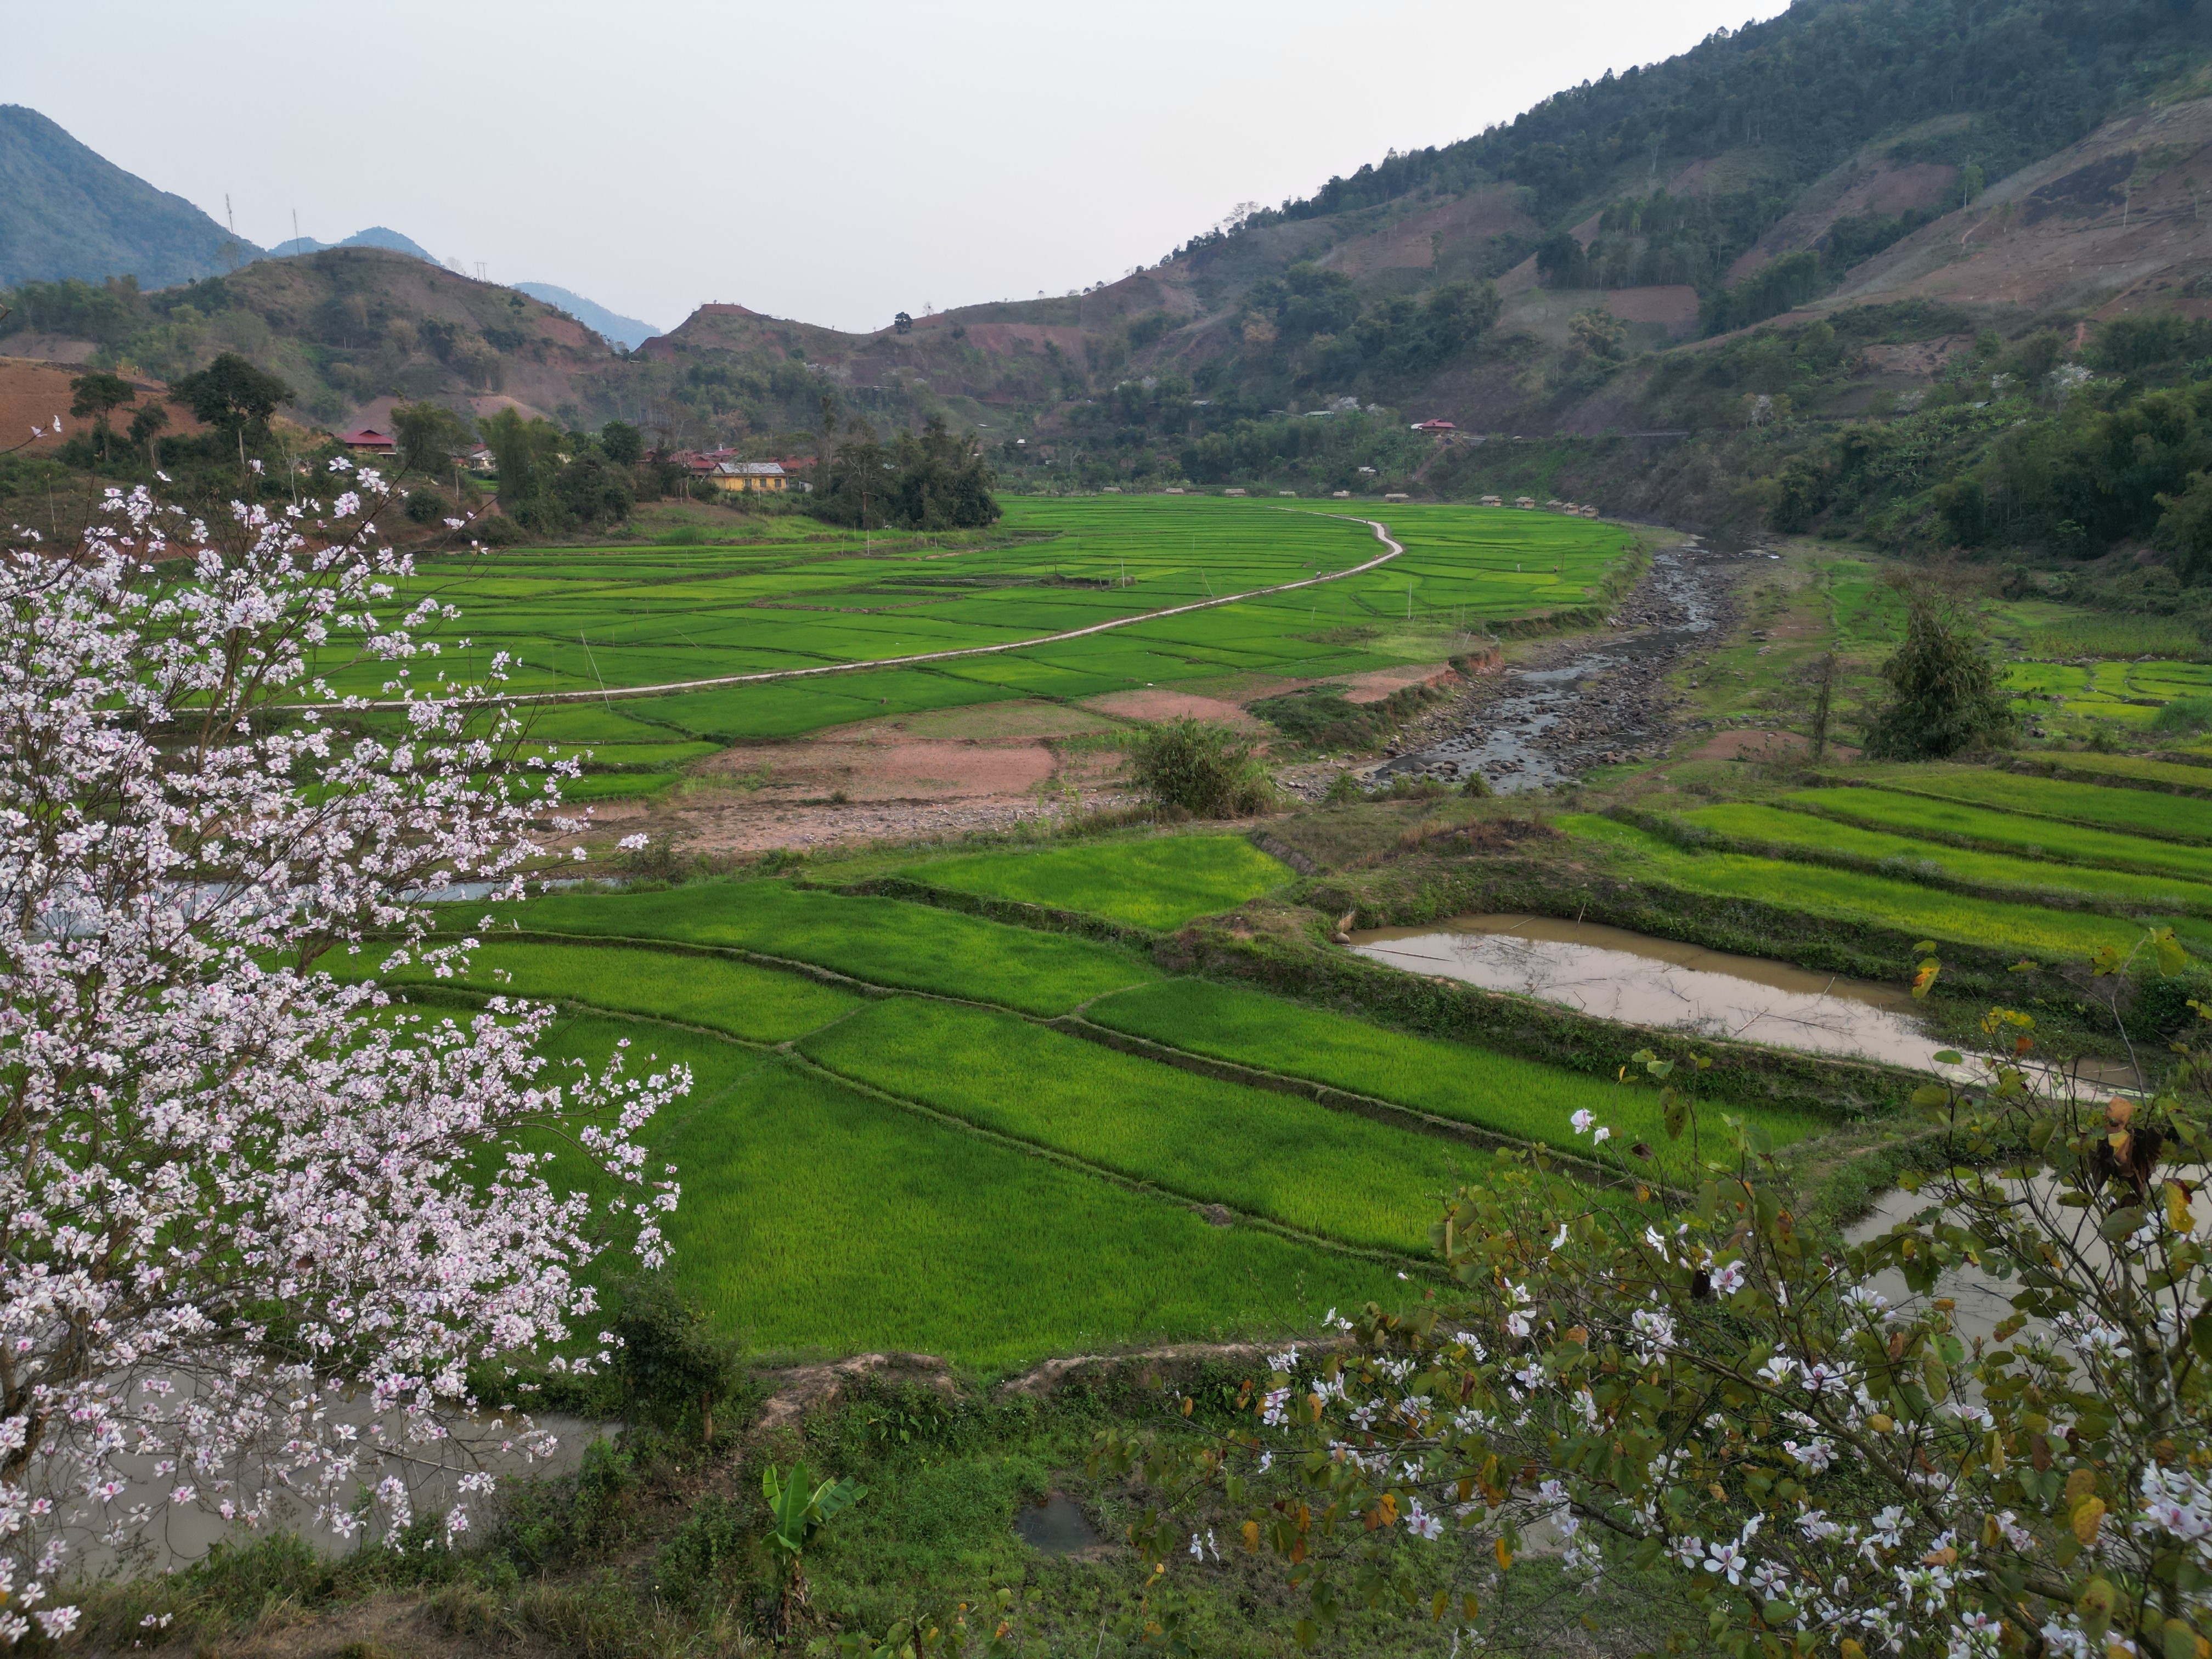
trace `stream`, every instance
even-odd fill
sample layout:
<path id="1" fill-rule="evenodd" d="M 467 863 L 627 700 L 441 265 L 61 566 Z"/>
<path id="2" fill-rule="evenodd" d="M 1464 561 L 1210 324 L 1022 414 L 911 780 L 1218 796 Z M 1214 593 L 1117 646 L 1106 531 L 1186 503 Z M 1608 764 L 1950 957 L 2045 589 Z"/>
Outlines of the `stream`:
<path id="1" fill-rule="evenodd" d="M 1518 793 L 1567 782 L 1595 766 L 1650 757 L 1668 736 L 1673 698 L 1663 685 L 1666 675 L 1724 619 L 1731 587 L 1745 562 L 1774 557 L 1761 551 L 1723 552 L 1691 541 L 1657 553 L 1645 578 L 1609 620 L 1614 628 L 1633 631 L 1555 644 L 1527 665 L 1504 669 L 1488 695 L 1480 693 L 1461 729 L 1383 763 L 1373 777 L 1429 775 L 1450 783 L 1480 772 L 1498 793 Z"/>

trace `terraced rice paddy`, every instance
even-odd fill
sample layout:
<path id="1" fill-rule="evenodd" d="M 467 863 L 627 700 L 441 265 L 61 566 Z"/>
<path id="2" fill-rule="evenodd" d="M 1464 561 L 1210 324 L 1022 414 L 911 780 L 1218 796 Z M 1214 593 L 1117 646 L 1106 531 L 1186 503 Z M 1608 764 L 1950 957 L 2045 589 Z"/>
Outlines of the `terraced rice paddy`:
<path id="1" fill-rule="evenodd" d="M 1384 1099 L 1441 1117 L 1568 1150 L 1587 1152 L 1591 1143 L 1573 1134 L 1571 1121 L 1577 1110 L 1588 1110 L 1629 1143 L 1666 1139 L 1656 1090 L 1625 1086 L 1513 1057 L 1495 1054 L 1471 1067 L 1466 1046 L 1394 1031 L 1246 988 L 1195 980 L 1176 980 L 1104 998 L 1084 1011 L 1090 1021 L 1170 1047 Z M 1817 1130 L 1820 1119 L 1766 1106 L 1741 1109 L 1783 1145 Z"/>
<path id="2" fill-rule="evenodd" d="M 1467 1045 L 1416 1037 L 1244 988 L 1165 978 L 1136 951 L 915 903 L 756 880 L 628 893 L 556 892 L 499 912 L 463 975 L 420 995 L 503 994 L 556 1000 L 568 1011 L 546 1046 L 550 1058 L 599 1057 L 627 1036 L 635 1067 L 690 1065 L 697 1086 L 647 1137 L 653 1153 L 677 1164 L 686 1195 L 672 1232 L 678 1277 L 724 1328 L 767 1349 L 923 1348 L 991 1369 L 1091 1345 L 1235 1335 L 1300 1324 L 1326 1307 L 1402 1294 L 1395 1275 L 1422 1261 L 1438 1194 L 1482 1174 L 1496 1154 L 1453 1137 L 1335 1109 L 1305 1097 L 1218 1080 L 1044 1023 L 1084 1004 L 1099 1021 L 1171 1048 L 1310 1078 L 1510 1138 L 1575 1145 L 1567 1118 L 1587 1106 L 1625 1139 L 1657 1137 L 1655 1096 Z M 1131 876 L 1212 903 L 1231 890 L 1279 884 L 1285 872 L 1237 838 L 1188 835 L 968 860 L 965 873 L 999 889 L 1007 866 L 1034 890 L 1107 905 L 1099 885 Z M 1810 1131 L 1812 1118 L 1769 1108 L 1753 1114 L 1783 1141 Z M 484 906 L 454 904 L 448 932 L 477 931 Z M 376 971 L 373 949 L 338 961 L 355 977 Z M 418 967 L 392 976 L 401 995 L 433 978 Z M 799 963 L 848 977 L 824 982 Z"/>
<path id="3" fill-rule="evenodd" d="M 652 939 L 738 950 L 824 968 L 879 986 L 939 992 L 1045 1016 L 1060 1015 L 1097 995 L 1159 977 L 1147 960 L 1119 946 L 1004 926 L 981 919 L 884 898 L 854 897 L 805 890 L 781 880 L 700 884 L 671 890 L 616 895 L 558 892 L 494 913 L 528 931 L 618 939 Z M 472 913 L 456 915 L 456 925 L 474 923 Z"/>
<path id="4" fill-rule="evenodd" d="M 1293 878 L 1291 871 L 1238 836 L 1186 836 L 1151 840 L 1104 842 L 1069 848 L 941 858 L 908 866 L 900 872 L 932 885 L 1087 914 L 1158 931 L 1175 928 L 1197 916 L 1224 911 Z"/>
<path id="5" fill-rule="evenodd" d="M 2033 901 L 2046 896 L 2064 902 L 2090 902 L 2154 915 L 2175 911 L 2212 916 L 2212 884 L 1982 852 L 1825 820 L 1811 814 L 1750 803 L 1734 803 L 1689 811 L 1680 815 L 1684 824 L 1731 841 L 1783 849 L 1782 857 L 1834 855 L 1885 866 L 1901 866 L 1894 874 L 1924 873 Z"/>
<path id="6" fill-rule="evenodd" d="M 1322 1309 L 1401 1292 L 1390 1265 L 1304 1244 L 1260 1227 L 1211 1225 L 1193 1210 L 884 1103 L 804 1066 L 691 1035 L 596 1018 L 566 1024 L 548 1051 L 599 1063 L 619 1037 L 695 1070 L 695 1093 L 645 1137 L 655 1156 L 678 1167 L 684 1196 L 668 1228 L 677 1281 L 708 1310 L 714 1328 L 765 1352 L 927 1350 L 987 1370 L 1011 1370 L 1047 1354 L 1116 1344 L 1223 1339 L 1309 1326 Z"/>
<path id="7" fill-rule="evenodd" d="M 997 531 L 940 545 L 907 537 L 870 550 L 851 538 L 757 546 L 502 552 L 470 562 L 427 562 L 409 597 L 433 592 L 460 609 L 471 647 L 444 665 L 470 678 L 499 650 L 517 663 L 507 689 L 518 695 L 602 693 L 741 675 L 857 664 L 853 673 L 558 704 L 538 712 L 532 736 L 565 745 L 595 744 L 594 765 L 670 766 L 670 744 L 787 737 L 863 719 L 1024 696 L 1075 698 L 1241 672 L 1310 678 L 1355 672 L 1438 655 L 1443 636 L 1511 617 L 1585 605 L 1603 592 L 1632 539 L 1598 522 L 1472 507 L 1331 507 L 1194 497 L 1013 500 Z M 1362 519 L 1380 514 L 1407 551 L 1374 571 L 1329 583 L 1021 649 L 914 666 L 864 666 L 921 653 L 998 647 L 1353 569 L 1387 550 Z M 338 689 L 375 695 L 385 677 L 374 665 L 344 667 L 331 652 Z"/>
<path id="8" fill-rule="evenodd" d="M 1920 937 L 2021 951 L 2051 961 L 2086 956 L 2109 945 L 2125 951 L 2142 937 L 2140 927 L 2118 918 L 1956 894 L 1903 880 L 1817 865 L 1719 852 L 1687 852 L 1643 830 L 1590 815 L 1568 815 L 1558 821 L 1562 830 L 1615 848 L 1664 880 L 1715 896 L 1753 900 L 1783 909 L 1864 923 Z"/>
<path id="9" fill-rule="evenodd" d="M 887 1000 L 800 1043 L 801 1051 L 837 1073 L 921 1102 L 985 1129 L 1048 1148 L 1200 1203 L 1218 1203 L 1313 1234 L 1413 1255 L 1422 1251 L 1442 1195 L 1490 1161 L 1482 1152 L 1328 1109 L 1310 1100 L 1216 1081 L 1046 1030 L 1008 1014 L 902 998 Z"/>
<path id="10" fill-rule="evenodd" d="M 1869 773 L 1869 780 L 1891 789 L 2027 817 L 2193 844 L 2212 845 L 2212 818 L 2203 802 L 2147 790 L 2101 786 L 1990 771 L 1929 768 L 1890 774 Z"/>
<path id="11" fill-rule="evenodd" d="M 1782 796 L 1783 804 L 1827 817 L 1927 839 L 2021 853 L 2030 858 L 2172 876 L 2192 882 L 2212 883 L 2212 849 L 2039 818 L 2023 817 L 1993 809 L 1881 788 L 1817 788 Z"/>

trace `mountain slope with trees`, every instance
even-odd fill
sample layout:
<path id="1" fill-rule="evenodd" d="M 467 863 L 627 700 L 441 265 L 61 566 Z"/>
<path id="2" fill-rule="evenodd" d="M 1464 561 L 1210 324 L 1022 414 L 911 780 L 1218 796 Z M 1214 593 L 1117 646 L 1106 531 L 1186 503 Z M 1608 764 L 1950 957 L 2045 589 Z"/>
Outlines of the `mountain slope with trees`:
<path id="1" fill-rule="evenodd" d="M 71 277 L 96 282 L 109 276 L 131 276 L 144 288 L 161 288 L 223 271 L 261 252 L 258 246 L 239 240 L 192 204 L 115 167 L 34 109 L 0 105 L 0 285 Z"/>
<path id="2" fill-rule="evenodd" d="M 813 453 L 827 427 L 972 429 L 1007 481 L 1531 490 L 1684 521 L 1869 528 L 1894 541 L 1939 542 L 1972 518 L 1925 500 L 1924 460 L 1979 467 L 1978 411 L 1936 417 L 1991 374 L 2099 376 L 2099 330 L 2118 317 L 2212 311 L 2212 226 L 2199 209 L 2212 179 L 2212 35 L 2195 0 L 1802 0 L 1776 19 L 1716 33 L 1679 57 L 1565 91 L 1461 143 L 1387 157 L 1278 208 L 1249 208 L 1117 282 L 1048 298 L 908 316 L 859 334 L 715 304 L 619 356 L 540 301 L 365 249 L 336 250 L 161 294 L 19 289 L 9 327 L 82 342 L 95 362 L 174 378 L 233 349 L 299 389 L 301 414 L 327 423 L 381 417 L 392 399 L 440 398 L 459 410 L 510 398 L 573 427 L 620 418 L 663 449 L 726 443 L 757 455 Z M 1903 455 L 1869 495 L 1821 434 L 1871 420 Z M 1431 416 L 1461 428 L 1441 442 L 1407 428 Z"/>

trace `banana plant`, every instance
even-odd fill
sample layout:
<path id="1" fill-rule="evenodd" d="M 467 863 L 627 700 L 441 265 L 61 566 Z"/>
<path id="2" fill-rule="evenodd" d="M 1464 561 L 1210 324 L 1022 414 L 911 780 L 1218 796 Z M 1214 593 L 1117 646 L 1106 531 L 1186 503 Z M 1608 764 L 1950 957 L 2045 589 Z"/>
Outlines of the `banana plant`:
<path id="1" fill-rule="evenodd" d="M 810 1472 L 803 1461 L 795 1464 L 787 1480 L 771 1462 L 763 1474 L 763 1491 L 775 1522 L 769 1540 L 788 1557 L 794 1572 L 811 1534 L 861 1500 L 867 1490 L 848 1476 L 842 1480 L 824 1480 L 809 1489 Z"/>

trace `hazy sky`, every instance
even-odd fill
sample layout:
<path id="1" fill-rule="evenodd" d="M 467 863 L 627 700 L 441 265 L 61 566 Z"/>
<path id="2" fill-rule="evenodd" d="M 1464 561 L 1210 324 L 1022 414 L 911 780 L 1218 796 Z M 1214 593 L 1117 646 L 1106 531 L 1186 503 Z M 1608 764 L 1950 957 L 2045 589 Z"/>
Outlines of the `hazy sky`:
<path id="1" fill-rule="evenodd" d="M 1685 50 L 1714 29 L 1778 13 L 1783 0 L 1101 0 L 1091 3 L 825 0 L 752 3 L 274 0 L 0 0 L 0 101 L 31 105 L 119 166 L 222 216 L 228 191 L 240 234 L 267 246 L 301 232 L 330 241 L 381 222 L 499 281 L 548 281 L 665 327 L 709 300 L 857 330 L 884 326 L 895 312 L 1067 291 L 1152 262 L 1247 199 L 1273 204 L 1386 154 L 1464 137 L 1565 86 Z"/>

